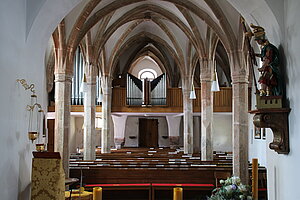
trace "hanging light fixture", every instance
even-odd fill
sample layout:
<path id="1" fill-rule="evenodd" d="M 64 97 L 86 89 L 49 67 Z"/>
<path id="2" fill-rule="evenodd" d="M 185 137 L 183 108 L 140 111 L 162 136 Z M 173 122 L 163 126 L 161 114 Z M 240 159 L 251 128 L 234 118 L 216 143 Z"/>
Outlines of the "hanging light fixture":
<path id="1" fill-rule="evenodd" d="M 216 68 L 216 60 L 215 63 L 214 68 L 213 79 L 211 87 L 211 91 L 216 92 L 220 91 L 218 80 L 218 78 Z"/>
<path id="2" fill-rule="evenodd" d="M 40 152 L 45 151 L 45 143 L 43 142 L 41 143 L 39 135 L 43 134 L 44 128 L 44 127 L 40 125 L 43 123 L 44 119 L 44 112 L 39 106 L 38 115 L 38 136 L 36 146 L 36 150 Z"/>
<path id="3" fill-rule="evenodd" d="M 98 95 L 97 101 L 98 103 L 102 102 L 103 98 L 102 89 L 101 84 L 99 87 L 99 97 Z"/>
<path id="4" fill-rule="evenodd" d="M 35 105 L 37 101 L 37 96 L 33 93 L 31 96 L 31 104 L 29 105 L 27 105 L 27 109 L 29 112 L 29 116 L 28 133 L 28 137 L 32 142 L 37 139 L 38 135 L 38 130 L 37 132 L 38 127 L 37 126 L 38 122 L 36 112 L 34 112 Z M 33 123 L 35 116 L 37 121 L 36 125 L 33 125 Z"/>
<path id="5" fill-rule="evenodd" d="M 39 132 L 41 132 L 41 121 L 44 110 L 43 112 L 41 105 L 37 103 L 37 96 L 33 93 L 31 96 L 31 105 L 27 105 L 27 110 L 30 112 L 29 117 L 28 133 L 28 137 L 32 142 L 38 138 Z"/>
<path id="6" fill-rule="evenodd" d="M 35 85 L 33 84 L 28 85 L 25 79 L 17 79 L 17 83 L 18 82 L 23 86 L 25 90 L 30 90 L 32 93 L 30 97 L 30 105 L 27 105 L 26 109 L 29 111 L 29 116 L 28 133 L 28 137 L 32 142 L 37 139 L 40 132 L 44 132 L 42 131 L 44 130 L 41 131 L 41 119 L 45 118 L 44 117 L 44 112 L 41 105 L 37 101 L 37 96 L 35 93 L 35 88 L 34 90 Z M 42 130 L 44 127 L 43 125 Z"/>
<path id="7" fill-rule="evenodd" d="M 98 92 L 97 103 L 101 103 L 103 99 L 102 86 L 101 82 L 100 73 L 98 73 L 98 78 L 97 76 L 98 81 L 97 79 L 98 87 Z"/>
<path id="8" fill-rule="evenodd" d="M 192 90 L 190 92 L 190 97 L 188 98 L 192 99 L 196 99 L 196 95 L 194 85 L 192 82 Z"/>
<path id="9" fill-rule="evenodd" d="M 87 88 L 86 84 L 87 86 L 86 76 L 84 73 L 80 87 L 79 92 L 84 93 L 82 92 L 86 92 L 86 86 Z"/>

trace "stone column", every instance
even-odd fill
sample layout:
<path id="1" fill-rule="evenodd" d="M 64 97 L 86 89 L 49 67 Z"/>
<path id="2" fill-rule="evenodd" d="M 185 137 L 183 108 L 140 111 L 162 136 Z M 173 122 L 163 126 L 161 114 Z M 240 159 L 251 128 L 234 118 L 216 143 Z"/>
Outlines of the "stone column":
<path id="1" fill-rule="evenodd" d="M 187 154 L 192 154 L 193 152 L 193 107 L 192 100 L 188 97 L 190 97 L 191 85 L 192 77 L 186 77 L 182 80 L 183 104 L 183 110 L 184 134 L 184 153 Z"/>
<path id="2" fill-rule="evenodd" d="M 125 142 L 125 130 L 127 118 L 127 115 L 120 116 L 114 115 L 112 115 L 112 118 L 114 126 L 114 140 L 115 146 L 117 149 L 121 149 Z"/>
<path id="3" fill-rule="evenodd" d="M 213 92 L 211 91 L 212 79 L 212 70 L 214 69 L 213 62 L 212 60 L 203 60 L 201 63 L 201 67 L 202 67 L 200 76 L 201 86 L 201 160 L 206 161 L 214 160 L 213 159 L 213 151 L 212 137 L 213 109 Z"/>
<path id="4" fill-rule="evenodd" d="M 168 134 L 170 143 L 170 147 L 171 149 L 175 149 L 179 148 L 179 134 L 180 126 L 181 116 L 166 116 L 166 118 L 168 125 Z"/>
<path id="5" fill-rule="evenodd" d="M 248 75 L 234 74 L 232 75 L 233 105 L 232 107 L 233 111 L 233 174 L 240 177 L 242 182 L 246 184 L 248 183 L 248 124 Z"/>
<path id="6" fill-rule="evenodd" d="M 213 108 L 213 92 L 211 91 L 212 79 L 212 72 L 214 68 L 213 61 L 211 60 L 202 60 L 201 63 L 201 68 L 200 78 L 201 84 L 201 160 L 213 160 L 213 153 L 212 136 Z"/>
<path id="7" fill-rule="evenodd" d="M 111 142 L 110 130 L 111 108 L 112 88 L 112 81 L 111 77 L 107 75 L 103 75 L 101 78 L 101 82 L 103 94 L 102 107 L 102 123 L 103 121 L 101 136 L 101 153 L 110 153 L 111 151 L 111 147 L 110 140 Z"/>
<path id="8" fill-rule="evenodd" d="M 193 139 L 194 137 L 193 144 L 193 152 L 195 153 L 199 153 L 200 151 L 200 138 L 201 132 L 200 123 L 201 121 L 199 116 L 194 116 L 193 119 Z"/>
<path id="9" fill-rule="evenodd" d="M 70 115 L 71 93 L 71 88 L 72 74 L 62 73 L 55 73 L 55 133 L 54 152 L 60 152 L 65 173 L 65 177 L 68 178 L 69 176 L 69 145 L 70 123 Z"/>
<path id="10" fill-rule="evenodd" d="M 96 135 L 95 125 L 96 105 L 95 106 L 96 92 L 96 76 L 93 74 L 86 76 L 87 80 L 87 84 L 85 93 L 84 98 L 84 133 L 83 144 L 84 150 L 83 157 L 84 155 L 84 160 L 95 160 L 95 133 Z"/>
<path id="11" fill-rule="evenodd" d="M 211 81 L 205 81 L 201 80 L 201 160 L 205 161 L 208 160 L 213 160 L 213 154 L 212 135 L 212 131 L 213 111 L 213 94 L 211 91 Z"/>

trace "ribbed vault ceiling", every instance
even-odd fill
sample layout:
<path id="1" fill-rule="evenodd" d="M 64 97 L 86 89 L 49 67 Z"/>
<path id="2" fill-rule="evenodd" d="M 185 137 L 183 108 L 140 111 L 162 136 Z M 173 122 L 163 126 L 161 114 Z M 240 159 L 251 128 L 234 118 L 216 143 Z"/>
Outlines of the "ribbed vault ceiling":
<path id="1" fill-rule="evenodd" d="M 180 76 L 184 76 L 194 74 L 196 66 L 199 66 L 199 59 L 216 59 L 218 63 L 222 68 L 226 75 L 230 77 L 230 71 L 228 58 L 226 53 L 237 46 L 237 40 L 239 21 L 239 14 L 226 0 L 164 0 L 166 1 L 154 0 L 92 0 L 81 2 L 67 15 L 63 21 L 66 30 L 67 48 L 72 49 L 76 49 L 79 44 L 84 50 L 86 46 L 92 46 L 92 52 L 89 52 L 90 58 L 89 62 L 92 62 L 101 67 L 100 73 L 116 76 L 119 72 L 125 73 L 131 64 L 143 56 L 147 55 L 154 59 L 162 69 L 162 71 L 166 71 L 173 86 L 178 83 Z"/>

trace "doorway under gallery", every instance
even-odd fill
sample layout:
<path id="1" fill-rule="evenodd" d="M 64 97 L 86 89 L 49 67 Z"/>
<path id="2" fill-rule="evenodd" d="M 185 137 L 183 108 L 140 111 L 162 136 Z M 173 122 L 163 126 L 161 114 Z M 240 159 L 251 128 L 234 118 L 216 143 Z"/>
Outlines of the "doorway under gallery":
<path id="1" fill-rule="evenodd" d="M 158 147 L 158 119 L 153 119 L 139 118 L 139 147 Z"/>

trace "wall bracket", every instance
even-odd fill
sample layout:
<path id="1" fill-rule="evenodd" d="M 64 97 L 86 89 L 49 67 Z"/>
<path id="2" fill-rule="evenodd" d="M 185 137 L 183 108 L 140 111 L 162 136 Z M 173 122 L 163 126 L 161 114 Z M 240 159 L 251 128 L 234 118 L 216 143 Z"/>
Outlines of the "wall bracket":
<path id="1" fill-rule="evenodd" d="M 288 119 L 288 115 L 291 109 L 289 108 L 266 108 L 264 109 L 259 109 L 250 111 L 251 114 L 254 114 L 253 121 L 253 122 L 256 127 L 263 128 L 271 128 L 271 129 L 273 133 L 273 141 L 269 144 L 269 148 L 275 151 L 279 154 L 288 154 L 290 149 L 289 148 L 289 140 Z"/>

